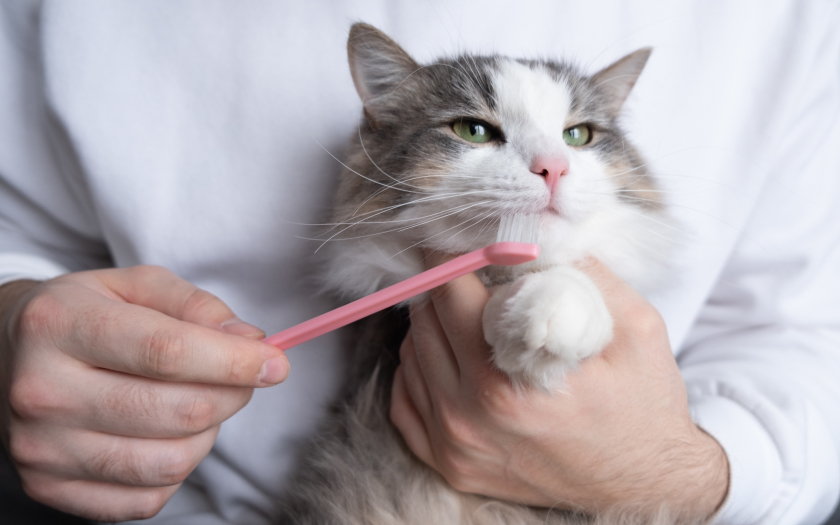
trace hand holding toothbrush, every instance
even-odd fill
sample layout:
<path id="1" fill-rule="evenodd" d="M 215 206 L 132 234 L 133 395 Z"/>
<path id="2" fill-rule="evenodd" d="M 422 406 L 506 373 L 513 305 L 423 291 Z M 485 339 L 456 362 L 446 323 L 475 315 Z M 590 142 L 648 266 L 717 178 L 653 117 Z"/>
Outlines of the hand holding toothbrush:
<path id="1" fill-rule="evenodd" d="M 147 518 L 157 513 L 212 447 L 221 423 L 249 402 L 254 388 L 282 382 L 289 370 L 284 353 L 260 341 L 264 332 L 238 320 L 225 303 L 160 267 L 143 266 L 68 274 L 46 282 L 16 281 L 0 287 L 0 371 L 0 390 L 9 396 L 1 405 L 10 409 L 0 420 L 0 434 L 29 496 L 54 508 L 104 522 Z"/>

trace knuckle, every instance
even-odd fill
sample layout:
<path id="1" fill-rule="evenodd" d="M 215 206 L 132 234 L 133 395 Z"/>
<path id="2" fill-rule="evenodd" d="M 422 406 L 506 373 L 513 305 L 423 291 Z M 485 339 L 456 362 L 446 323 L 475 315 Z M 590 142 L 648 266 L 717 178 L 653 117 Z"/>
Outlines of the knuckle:
<path id="1" fill-rule="evenodd" d="M 447 408 L 445 405 L 439 408 L 439 418 L 441 433 L 447 442 L 458 447 L 470 446 L 475 442 L 475 433 L 470 422 L 455 409 Z"/>
<path id="2" fill-rule="evenodd" d="M 170 277 L 174 274 L 169 270 L 164 267 L 156 265 L 139 265 L 127 269 L 132 279 L 142 282 L 159 279 L 163 277 Z"/>
<path id="3" fill-rule="evenodd" d="M 41 503 L 47 504 L 51 503 L 51 500 L 54 495 L 53 487 L 48 483 L 37 477 L 31 477 L 22 473 L 20 477 L 22 490 L 31 499 Z"/>
<path id="4" fill-rule="evenodd" d="M 138 487 L 153 487 L 170 486 L 182 482 L 192 469 L 192 461 L 188 450 L 179 449 L 170 445 L 151 453 L 121 447 L 117 449 L 103 450 L 89 458 L 84 464 L 84 468 L 96 479 L 103 481 Z"/>
<path id="5" fill-rule="evenodd" d="M 96 479 L 106 481 L 120 480 L 118 481 L 132 485 L 139 485 L 143 484 L 144 478 L 142 471 L 130 455 L 120 452 L 112 450 L 101 450 L 83 462 L 83 468 L 88 472 Z"/>
<path id="6" fill-rule="evenodd" d="M 13 462 L 19 465 L 27 467 L 33 467 L 45 460 L 46 454 L 39 440 L 30 436 L 26 436 L 19 432 L 15 432 L 9 438 L 9 455 Z"/>
<path id="7" fill-rule="evenodd" d="M 150 519 L 158 514 L 169 499 L 168 491 L 164 489 L 157 489 L 155 490 L 145 491 L 144 493 L 137 496 L 136 500 L 137 508 L 130 518 L 139 520 Z"/>
<path id="8" fill-rule="evenodd" d="M 185 318 L 196 318 L 209 311 L 211 312 L 221 308 L 227 313 L 227 309 L 216 296 L 209 292 L 200 288 L 194 288 L 184 302 L 183 313 Z"/>
<path id="9" fill-rule="evenodd" d="M 452 487 L 461 492 L 470 492 L 474 487 L 470 474 L 472 470 L 462 455 L 448 449 L 439 453 L 439 467 L 443 476 Z"/>
<path id="10" fill-rule="evenodd" d="M 97 404 L 126 422 L 133 422 L 139 428 L 150 419 L 154 420 L 159 419 L 163 404 L 159 391 L 154 386 L 140 382 L 128 381 L 120 384 L 112 390 L 103 391 L 101 398 Z"/>
<path id="11" fill-rule="evenodd" d="M 186 342 L 182 336 L 167 328 L 159 328 L 151 332 L 145 352 L 141 354 L 139 366 L 148 374 L 163 379 L 177 379 L 184 368 L 188 350 Z"/>
<path id="12" fill-rule="evenodd" d="M 217 416 L 216 407 L 212 394 L 206 390 L 195 393 L 191 392 L 189 396 L 180 403 L 178 405 L 175 412 L 175 418 L 179 427 L 188 434 L 197 434 L 205 431 L 215 425 Z"/>
<path id="13" fill-rule="evenodd" d="M 45 418 L 59 410 L 63 407 L 63 396 L 56 393 L 49 383 L 25 375 L 13 381 L 8 396 L 8 401 L 11 411 L 20 418 L 26 420 L 35 420 Z"/>
<path id="14" fill-rule="evenodd" d="M 62 312 L 64 306 L 61 300 L 57 297 L 49 293 L 42 292 L 35 295 L 25 304 L 20 313 L 17 323 L 16 330 L 16 334 L 23 339 L 41 336 L 47 333 L 52 332 Z"/>
<path id="15" fill-rule="evenodd" d="M 263 363 L 263 359 L 255 357 L 260 353 L 251 350 L 247 346 L 262 344 L 245 340 L 238 343 L 240 352 L 236 353 L 225 351 L 219 357 L 219 369 L 224 370 L 227 384 L 234 385 L 246 385 L 253 384 L 257 377 L 260 369 Z"/>
<path id="16" fill-rule="evenodd" d="M 649 304 L 645 303 L 640 305 L 635 309 L 635 313 L 633 317 L 633 325 L 638 334 L 645 339 L 649 339 L 657 337 L 662 334 L 665 327 L 663 318 L 656 308 Z"/>
<path id="17" fill-rule="evenodd" d="M 194 463 L 192 455 L 188 448 L 180 447 L 182 448 L 172 449 L 165 453 L 158 463 L 155 482 L 156 485 L 174 485 L 183 481 L 190 474 L 194 467 Z"/>
<path id="18" fill-rule="evenodd" d="M 506 385 L 489 385 L 481 388 L 477 393 L 476 398 L 483 414 L 487 414 L 495 419 L 507 419 L 514 418 L 518 412 L 519 397 L 514 389 Z"/>

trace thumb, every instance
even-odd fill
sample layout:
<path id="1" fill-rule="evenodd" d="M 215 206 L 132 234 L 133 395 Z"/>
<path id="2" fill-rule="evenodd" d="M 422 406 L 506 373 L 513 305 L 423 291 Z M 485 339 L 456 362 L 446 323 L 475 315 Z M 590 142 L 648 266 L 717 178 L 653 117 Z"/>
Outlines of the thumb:
<path id="1" fill-rule="evenodd" d="M 489 298 L 489 293 L 475 273 L 469 273 L 433 289 L 430 293 L 431 299 L 443 330 L 452 347 L 461 370 L 470 369 L 486 363 L 488 359 L 489 349 L 485 341 L 482 325 L 482 320 L 485 306 Z M 453 255 L 436 252 L 428 255 L 427 260 L 433 264 L 440 264 L 454 257 Z"/>

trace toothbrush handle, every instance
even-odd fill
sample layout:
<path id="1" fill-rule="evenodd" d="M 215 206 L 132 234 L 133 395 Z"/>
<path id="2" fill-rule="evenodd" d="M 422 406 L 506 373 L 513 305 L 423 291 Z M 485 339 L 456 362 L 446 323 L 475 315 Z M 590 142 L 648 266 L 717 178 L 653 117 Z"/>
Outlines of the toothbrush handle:
<path id="1" fill-rule="evenodd" d="M 266 338 L 264 342 L 285 350 L 389 307 L 471 272 L 475 271 L 490 264 L 519 264 L 535 259 L 539 253 L 539 247 L 533 244 L 504 242 L 494 244 L 468 253 L 379 291 Z"/>

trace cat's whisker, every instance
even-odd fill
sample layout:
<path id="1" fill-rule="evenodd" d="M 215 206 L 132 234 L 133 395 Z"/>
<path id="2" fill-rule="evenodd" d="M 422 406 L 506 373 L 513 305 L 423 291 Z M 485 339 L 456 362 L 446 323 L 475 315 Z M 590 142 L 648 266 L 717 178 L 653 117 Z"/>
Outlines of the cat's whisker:
<path id="1" fill-rule="evenodd" d="M 401 207 L 425 203 L 432 202 L 443 199 L 475 194 L 486 193 L 486 190 L 474 190 L 469 192 L 455 192 L 432 194 L 410 201 L 364 212 L 360 215 L 351 215 L 351 217 L 365 217 L 363 216 L 385 211 L 389 211 Z"/>
<path id="2" fill-rule="evenodd" d="M 364 224 L 368 225 L 373 224 L 388 224 L 402 222 L 407 222 L 419 220 L 434 216 L 446 212 L 445 210 L 443 211 L 439 211 L 425 216 L 409 218 L 380 221 L 364 221 Z M 349 221 L 345 222 L 326 223 L 318 224 L 313 224 L 295 223 L 304 226 L 330 226 L 335 227 L 339 226 L 354 225 L 361 223 L 363 221 Z"/>
<path id="3" fill-rule="evenodd" d="M 359 209 L 360 209 L 368 202 L 385 191 L 393 187 L 391 184 L 378 189 L 372 194 L 359 204 L 351 215 L 351 216 L 355 216 Z M 460 175 L 462 174 L 450 174 L 449 177 L 457 180 L 460 179 L 464 179 L 483 180 L 483 177 Z M 407 181 L 418 180 L 426 178 L 436 178 L 442 176 L 439 174 L 432 174 L 426 175 L 411 177 L 403 180 Z M 430 190 L 424 193 L 434 193 Z M 491 190 L 481 190 L 484 191 L 493 191 Z"/>
<path id="4" fill-rule="evenodd" d="M 668 207 L 677 207 L 691 211 L 712 219 L 717 222 L 729 228 L 739 234 L 744 236 L 744 239 L 754 243 L 758 247 L 767 253 L 770 253 L 762 244 L 755 239 L 745 233 L 745 231 L 737 227 L 736 227 L 722 219 L 704 211 L 684 205 L 675 203 L 669 203 Z M 628 196 L 627 199 L 642 201 L 647 200 Z"/>
<path id="5" fill-rule="evenodd" d="M 394 181 L 394 185 L 389 185 L 390 188 L 396 188 L 397 185 L 404 185 L 423 191 L 429 191 L 406 183 L 405 180 L 400 180 L 394 177 L 383 170 L 382 170 L 369 154 L 363 140 L 361 132 L 361 124 L 358 129 L 359 142 L 361 146 L 363 151 L 368 159 L 378 171 L 390 179 Z"/>
<path id="6" fill-rule="evenodd" d="M 490 219 L 477 233 L 473 239 L 474 243 L 488 228 L 501 221 L 501 216 L 494 217 L 492 216 L 487 216 L 484 220 Z M 489 215 L 489 211 L 488 214 Z"/>
<path id="7" fill-rule="evenodd" d="M 475 218 L 473 217 L 451 227 L 434 234 L 403 249 L 391 256 L 389 260 L 412 248 L 427 242 L 432 239 L 462 225 L 467 222 L 474 220 Z"/>
<path id="8" fill-rule="evenodd" d="M 407 227 L 406 227 L 398 231 L 405 231 L 411 229 L 415 227 L 422 226 L 443 218 L 460 213 L 467 210 L 479 205 L 485 204 L 490 201 L 485 201 L 463 206 L 461 209 L 456 209 L 455 211 L 449 210 L 446 211 L 446 214 L 436 218 L 427 220 L 424 222 Z"/>
<path id="9" fill-rule="evenodd" d="M 446 199 L 464 195 L 460 193 L 453 193 L 444 195 L 432 196 L 433 198 L 424 197 L 422 201 L 421 200 L 395 205 L 382 209 L 373 210 L 363 215 L 369 215 L 378 212 L 385 212 L 390 211 L 396 208 L 413 204 L 417 202 L 426 202 Z M 354 225 L 361 221 L 353 221 L 326 223 L 300 223 L 288 221 L 292 224 L 303 226 L 317 227 L 320 226 L 331 226 L 331 228 L 320 235 L 326 235 L 337 227 L 347 225 Z M 366 224 L 381 224 L 395 222 L 404 222 L 417 219 L 394 219 L 387 221 L 367 221 Z M 302 239 L 316 240 L 314 239 L 303 237 L 298 237 Z"/>
<path id="10" fill-rule="evenodd" d="M 479 217 L 475 217 L 466 221 L 461 223 L 461 225 L 465 224 L 468 222 L 474 222 L 464 228 L 456 232 L 444 241 L 444 244 L 448 242 L 454 238 L 475 225 L 479 224 L 489 216 L 491 212 L 486 212 L 485 214 Z"/>
<path id="11" fill-rule="evenodd" d="M 675 173 L 664 173 L 656 172 L 655 177 L 658 180 L 670 178 L 683 179 L 691 179 L 713 184 L 730 190 L 741 195 L 746 195 L 746 193 L 735 187 L 726 184 L 722 182 L 702 177 L 688 175 Z M 618 187 L 627 187 L 642 179 L 645 175 L 643 174 L 628 183 Z M 598 179 L 594 179 L 590 182 L 596 182 L 614 179 L 615 176 L 609 176 L 609 177 Z"/>
<path id="12" fill-rule="evenodd" d="M 492 191 L 488 190 L 472 190 L 474 191 L 462 192 L 456 192 L 426 196 L 415 200 L 369 211 L 362 214 L 359 217 L 363 217 L 366 215 L 377 214 L 393 210 L 402 207 L 433 202 L 450 198 L 460 197 L 488 193 L 492 194 Z M 350 217 L 357 217 L 355 213 Z"/>
<path id="13" fill-rule="evenodd" d="M 468 209 L 479 205 L 486 204 L 486 202 L 479 202 L 461 206 L 446 211 L 445 214 L 425 222 L 407 227 L 398 228 L 352 237 L 336 238 L 349 229 L 362 223 L 364 219 L 348 226 L 325 240 L 321 239 L 309 239 L 302 237 L 297 237 L 306 240 L 322 241 L 322 243 L 315 251 L 316 254 L 324 245 L 331 241 L 338 241 L 353 240 L 370 237 L 387 233 L 398 232 L 405 231 L 412 228 L 462 212 Z"/>
<path id="14" fill-rule="evenodd" d="M 497 104 L 497 101 L 494 94 L 481 84 L 480 77 L 481 73 L 480 68 L 473 58 L 467 54 L 464 61 L 469 62 L 465 65 L 472 71 L 472 75 L 475 87 L 487 97 Z"/>
<path id="15" fill-rule="evenodd" d="M 381 182 L 366 176 L 351 168 L 346 164 L 339 159 L 333 154 L 316 139 L 312 138 L 322 149 L 347 170 L 364 179 L 375 184 L 385 186 L 385 184 Z M 416 192 L 408 190 L 399 190 L 411 193 L 425 193 L 423 192 Z"/>

